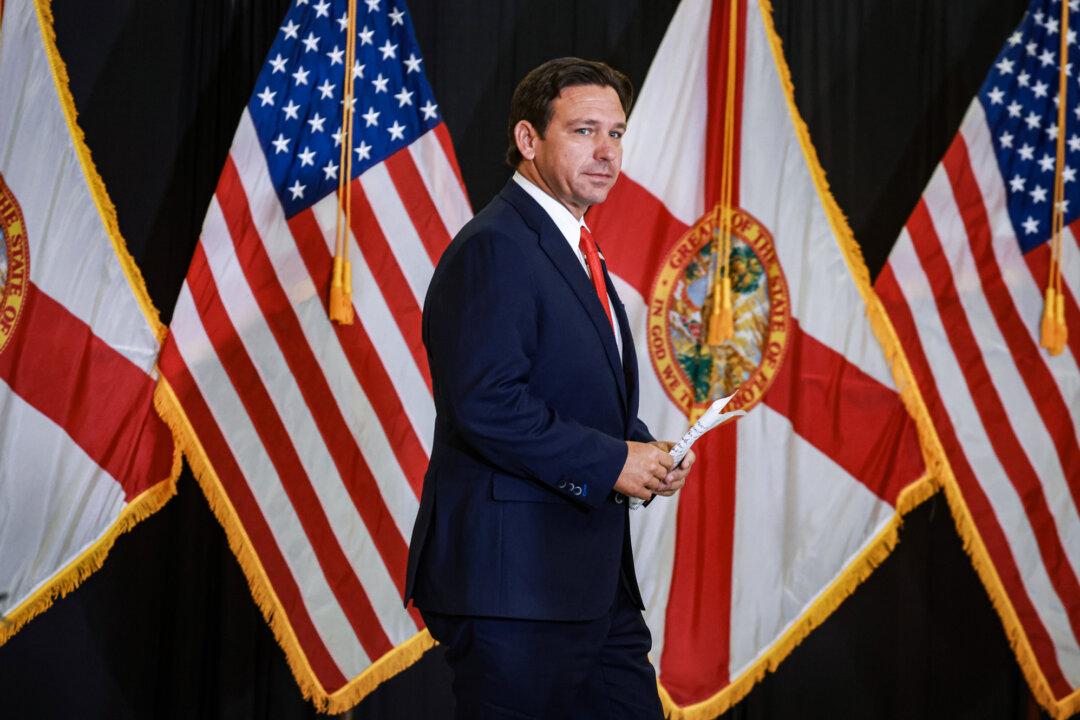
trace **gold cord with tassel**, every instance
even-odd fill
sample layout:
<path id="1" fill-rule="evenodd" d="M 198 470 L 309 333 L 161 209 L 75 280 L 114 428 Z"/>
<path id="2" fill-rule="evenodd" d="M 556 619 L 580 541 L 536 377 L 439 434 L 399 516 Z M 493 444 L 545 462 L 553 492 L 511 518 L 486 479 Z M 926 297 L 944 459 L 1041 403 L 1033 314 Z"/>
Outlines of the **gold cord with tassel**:
<path id="1" fill-rule="evenodd" d="M 733 0 L 729 3 L 730 13 L 729 18 L 728 59 L 726 79 L 723 148 L 721 175 L 720 201 L 714 209 L 712 223 L 714 262 L 712 306 L 708 324 L 707 344 L 716 347 L 731 339 L 734 334 L 734 318 L 730 277 L 731 231 L 733 184 L 736 67 L 738 32 L 737 1 Z"/>
<path id="2" fill-rule="evenodd" d="M 343 110 L 341 132 L 341 146 L 335 224 L 335 250 L 329 300 L 329 316 L 331 321 L 347 325 L 353 323 L 351 263 L 348 259 L 346 241 L 351 223 L 351 181 L 353 122 L 353 68 L 355 61 L 355 32 L 356 0 L 348 0 L 348 23 L 344 71 Z"/>
<path id="3" fill-rule="evenodd" d="M 1065 320 L 1061 273 L 1062 233 L 1064 225 L 1064 145 L 1065 135 L 1067 84 L 1066 71 L 1068 48 L 1068 30 L 1069 10 L 1068 3 L 1063 1 L 1060 31 L 1061 36 L 1060 49 L 1058 106 L 1054 194 L 1050 246 L 1050 264 L 1040 331 L 1040 345 L 1052 355 L 1062 354 L 1067 342 L 1068 329 Z"/>

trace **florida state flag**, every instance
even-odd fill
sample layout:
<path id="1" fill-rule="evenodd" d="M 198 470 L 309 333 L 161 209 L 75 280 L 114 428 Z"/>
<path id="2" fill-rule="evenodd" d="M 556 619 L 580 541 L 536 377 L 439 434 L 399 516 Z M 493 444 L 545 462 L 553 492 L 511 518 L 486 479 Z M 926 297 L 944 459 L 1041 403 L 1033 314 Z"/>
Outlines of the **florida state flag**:
<path id="1" fill-rule="evenodd" d="M 888 552 L 896 540 L 899 516 L 933 492 L 920 442 L 915 400 L 891 330 L 868 283 L 868 274 L 843 216 L 830 194 L 807 131 L 793 102 L 791 82 L 768 3 L 751 0 L 684 0 L 671 22 L 629 120 L 622 176 L 609 197 L 589 215 L 634 326 L 642 377 L 641 414 L 657 437 L 676 438 L 711 401 L 739 389 L 733 404 L 750 414 L 707 435 L 699 444 L 699 463 L 684 491 L 632 515 L 636 557 L 665 703 L 674 717 L 712 718 L 739 699 L 837 606 Z"/>
<path id="2" fill-rule="evenodd" d="M 180 461 L 169 430 L 154 410 L 155 364 L 164 331 L 118 230 L 115 214 L 76 122 L 65 67 L 57 52 L 48 0 L 10 0 L 0 3 L 0 274 L 0 643 L 99 566 L 118 534 L 160 506 L 173 493 Z"/>

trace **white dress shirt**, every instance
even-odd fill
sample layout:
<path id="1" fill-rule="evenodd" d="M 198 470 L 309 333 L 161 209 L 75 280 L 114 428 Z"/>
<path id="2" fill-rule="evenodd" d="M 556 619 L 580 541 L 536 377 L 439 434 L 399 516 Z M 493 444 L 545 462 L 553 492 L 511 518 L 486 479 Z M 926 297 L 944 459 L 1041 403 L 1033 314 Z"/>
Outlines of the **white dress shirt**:
<path id="1" fill-rule="evenodd" d="M 528 193 L 546 212 L 569 244 L 573 253 L 578 259 L 586 275 L 591 279 L 586 259 L 579 246 L 582 227 L 588 228 L 583 218 L 579 220 L 563 205 L 515 170 L 513 177 L 514 181 Z M 623 351 L 619 320 L 615 313 L 609 296 L 608 304 L 613 324 L 614 333 L 619 355 L 621 361 Z"/>

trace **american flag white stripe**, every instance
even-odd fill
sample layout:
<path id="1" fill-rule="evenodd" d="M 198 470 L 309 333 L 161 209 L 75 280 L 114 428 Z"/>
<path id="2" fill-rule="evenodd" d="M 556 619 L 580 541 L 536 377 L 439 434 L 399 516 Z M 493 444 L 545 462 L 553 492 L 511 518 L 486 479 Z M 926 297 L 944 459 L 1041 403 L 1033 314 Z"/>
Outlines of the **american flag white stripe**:
<path id="1" fill-rule="evenodd" d="M 409 285 L 418 306 L 422 308 L 427 288 L 434 270 L 434 266 L 399 196 L 385 165 L 376 165 L 360 176 L 359 182 L 369 201 L 377 221 L 384 235 L 390 242 L 390 248 Z"/>
<path id="2" fill-rule="evenodd" d="M 275 338 L 266 323 L 235 255 L 221 209 L 216 200 L 211 203 L 204 226 L 202 241 L 224 307 L 240 334 L 239 339 L 247 349 L 297 451 L 315 492 L 355 574 L 367 592 L 379 621 L 394 642 L 402 642 L 416 632 L 416 626 L 399 603 L 400 596 L 383 563 L 368 561 L 367 557 L 376 547 L 345 486 L 348 479 L 340 476 L 326 443 L 312 417 L 312 412 L 287 364 Z M 313 412 L 326 412 L 327 408 L 318 408 Z M 402 475 L 402 487 L 409 488 Z"/>
<path id="3" fill-rule="evenodd" d="M 472 216 L 469 200 L 436 134 L 441 131 L 437 128 L 435 132 L 426 133 L 409 147 L 409 151 L 426 188 L 428 194 L 434 203 L 450 237 L 454 236 Z"/>
<path id="4" fill-rule="evenodd" d="M 1056 652 L 1059 664 L 1068 679 L 1075 684 L 1080 682 L 1080 654 L 1076 653 L 1077 642 L 1068 623 L 1065 608 L 1052 583 L 1042 560 L 1033 528 L 1023 506 L 993 450 L 968 390 L 964 370 L 951 352 L 940 350 L 947 332 L 935 305 L 929 281 L 905 229 L 894 247 L 889 262 L 917 325 L 919 337 L 924 347 L 939 348 L 939 352 L 928 352 L 925 356 L 935 379 L 939 393 L 966 455 L 977 470 L 979 481 L 985 491 L 995 516 L 993 520 L 1002 527 L 1016 564 L 1021 568 L 1024 587 L 1043 623 L 1058 643 Z M 908 353 L 914 352 L 909 344 Z"/>
<path id="5" fill-rule="evenodd" d="M 358 322 L 362 323 L 373 340 L 376 351 L 398 394 L 403 399 L 403 407 L 415 432 L 426 452 L 430 453 L 435 419 L 434 402 L 421 371 L 417 366 L 399 327 L 380 290 L 376 280 L 361 251 L 356 237 L 350 232 L 348 239 L 348 253 L 352 265 L 353 287 L 353 302 Z M 323 233 L 328 248 L 332 248 L 336 205 L 324 199 L 311 208 L 314 216 Z"/>
<path id="6" fill-rule="evenodd" d="M 208 403 L 218 428 L 229 430 L 222 433 L 244 476 L 260 480 L 248 484 L 298 586 L 306 609 L 324 644 L 341 672 L 348 676 L 360 672 L 370 662 L 350 627 L 341 606 L 336 603 L 310 542 L 251 421 L 230 379 L 213 354 L 213 347 L 200 320 L 188 284 L 182 286 L 170 327 L 170 335 L 203 397 L 213 401 Z"/>

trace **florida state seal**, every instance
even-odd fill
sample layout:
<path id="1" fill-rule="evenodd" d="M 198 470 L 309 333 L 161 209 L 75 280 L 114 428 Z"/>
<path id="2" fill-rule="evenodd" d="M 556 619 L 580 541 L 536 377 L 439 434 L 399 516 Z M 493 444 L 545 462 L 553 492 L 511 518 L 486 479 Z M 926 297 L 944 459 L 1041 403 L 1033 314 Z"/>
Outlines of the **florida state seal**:
<path id="1" fill-rule="evenodd" d="M 25 305 L 29 287 L 29 251 L 22 211 L 12 191 L 0 174 L 0 354 L 6 348 L 13 335 Z"/>
<path id="2" fill-rule="evenodd" d="M 706 327 L 715 286 L 716 244 L 712 241 L 719 229 L 720 210 L 710 210 L 673 245 L 656 278 L 650 296 L 648 318 L 648 345 L 654 367 L 668 395 L 693 420 L 715 399 L 740 389 L 728 408 L 748 410 L 759 402 L 775 378 L 785 358 L 790 334 L 790 301 L 788 289 L 769 231 L 749 213 L 736 207 L 731 212 L 731 238 L 728 272 L 730 278 L 734 321 L 733 337 L 714 347 L 706 342 Z"/>

